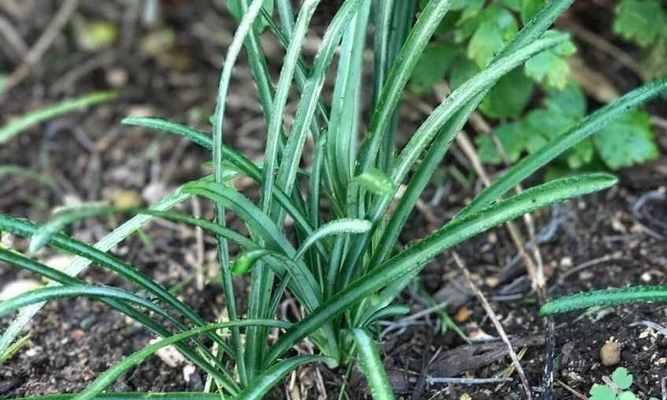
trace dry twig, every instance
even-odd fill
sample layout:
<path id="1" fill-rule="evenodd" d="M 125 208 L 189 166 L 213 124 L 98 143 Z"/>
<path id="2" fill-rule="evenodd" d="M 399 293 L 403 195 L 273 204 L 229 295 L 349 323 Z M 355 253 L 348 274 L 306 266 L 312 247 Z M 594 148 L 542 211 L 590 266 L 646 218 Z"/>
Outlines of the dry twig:
<path id="1" fill-rule="evenodd" d="M 506 345 L 513 364 L 520 378 L 527 399 L 532 400 L 531 388 L 524 371 L 521 365 L 518 357 L 501 323 L 484 295 L 481 291 L 475 284 L 472 279 L 468 270 L 463 262 L 456 252 L 453 252 L 452 254 L 456 264 L 461 270 L 468 282 L 471 288 L 480 301 L 487 314 L 488 315 L 502 340 Z"/>
<path id="2" fill-rule="evenodd" d="M 45 53 L 53 43 L 60 32 L 78 6 L 78 0 L 65 0 L 49 24 L 35 44 L 31 47 L 24 59 L 22 64 L 13 71 L 7 79 L 5 84 L 4 93 L 8 92 L 26 78 L 35 64 L 37 64 Z"/>

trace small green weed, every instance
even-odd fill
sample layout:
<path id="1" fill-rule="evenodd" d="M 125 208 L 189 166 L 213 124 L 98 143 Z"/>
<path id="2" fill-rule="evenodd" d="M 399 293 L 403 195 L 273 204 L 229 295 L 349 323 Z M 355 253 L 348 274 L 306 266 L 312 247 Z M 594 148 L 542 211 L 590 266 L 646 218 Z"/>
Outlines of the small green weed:
<path id="1" fill-rule="evenodd" d="M 590 400 L 638 400 L 639 398 L 630 389 L 633 382 L 633 376 L 626 368 L 620 367 L 615 369 L 607 383 L 603 385 L 599 384 L 594 384 L 590 390 Z M 658 400 L 653 398 L 652 398 L 648 400 Z"/>
<path id="2" fill-rule="evenodd" d="M 579 85 L 572 78 L 568 60 L 577 50 L 574 43 L 568 40 L 558 46 L 544 51 L 500 79 L 483 100 L 479 109 L 488 118 L 501 121 L 492 132 L 499 140 L 508 159 L 503 158 L 492 135 L 481 135 L 477 137 L 480 159 L 487 164 L 514 163 L 525 154 L 534 153 L 556 136 L 576 125 L 586 114 L 586 100 Z M 425 92 L 444 79 L 454 88 L 487 66 L 491 59 L 509 43 L 523 25 L 545 4 L 545 0 L 510 1 L 506 0 L 476 1 L 456 2 L 447 18 L 443 20 L 411 78 L 411 89 L 419 94 Z M 615 170 L 656 159 L 659 155 L 648 113 L 637 110 L 610 124 L 591 137 L 582 141 L 559 157 L 548 169 L 547 179 L 580 170 Z M 622 37 L 648 49 L 648 54 L 640 72 L 645 76 L 665 76 L 664 61 L 667 51 L 667 16 L 659 0 L 621 0 L 615 9 L 614 31 Z M 541 107 L 527 108 L 539 88 L 545 94 Z"/>

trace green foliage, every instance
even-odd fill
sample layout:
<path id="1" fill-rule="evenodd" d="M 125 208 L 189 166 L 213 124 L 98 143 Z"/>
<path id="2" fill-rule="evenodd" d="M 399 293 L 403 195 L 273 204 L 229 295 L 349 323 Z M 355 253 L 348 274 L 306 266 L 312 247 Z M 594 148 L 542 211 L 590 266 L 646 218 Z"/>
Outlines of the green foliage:
<path id="1" fill-rule="evenodd" d="M 570 39 L 530 58 L 523 66 L 502 77 L 486 95 L 479 108 L 487 118 L 502 120 L 494 132 L 496 139 L 483 135 L 477 138 L 478 149 L 483 162 L 494 164 L 517 161 L 523 154 L 535 152 L 551 139 L 579 123 L 586 113 L 586 100 L 577 84 L 572 80 L 568 58 L 576 52 L 576 46 Z M 520 26 L 544 6 L 546 0 L 497 0 L 491 1 L 454 2 L 450 16 L 444 19 L 434 39 L 424 52 L 411 80 L 411 89 L 420 94 L 424 93 L 433 85 L 445 79 L 454 90 L 476 74 L 512 40 Z M 557 168 L 570 171 L 587 170 L 604 167 L 615 170 L 652 160 L 658 157 L 658 150 L 647 114 L 637 111 L 608 127 L 593 138 L 585 140 L 562 156 L 558 165 L 551 168 L 549 175 Z M 623 0 L 616 8 L 615 31 L 629 40 L 640 40 L 640 44 L 652 47 L 645 62 L 648 76 L 664 76 L 667 72 L 664 61 L 667 50 L 667 20 L 658 0 Z M 541 107 L 527 108 L 539 90 L 546 94 Z M 498 142 L 503 145 L 508 160 L 503 159 L 497 147 Z M 556 31 L 546 31 L 544 36 L 557 35 Z"/>
<path id="2" fill-rule="evenodd" d="M 231 14 L 238 20 L 240 20 L 244 12 L 243 9 L 243 0 L 227 0 L 227 6 Z M 273 14 L 274 4 L 274 0 L 264 0 L 263 9 L 269 16 Z M 268 26 L 270 22 L 263 18 L 259 18 L 255 23 L 256 28 L 260 31 L 264 31 Z"/>
<path id="3" fill-rule="evenodd" d="M 41 109 L 29 112 L 9 122 L 0 128 L 0 144 L 5 143 L 18 134 L 30 127 L 45 121 L 53 119 L 68 113 L 85 109 L 93 105 L 109 101 L 115 98 L 117 94 L 110 92 L 98 92 L 82 96 L 77 98 L 64 100 L 56 104 L 45 107 Z"/>
<path id="4" fill-rule="evenodd" d="M 514 16 L 506 9 L 493 4 L 485 9 L 473 18 L 463 20 L 463 25 L 476 25 L 469 42 L 467 49 L 467 54 L 470 59 L 476 62 L 479 67 L 486 67 L 491 61 L 506 45 L 514 36 L 518 32 L 518 27 Z"/>
<path id="5" fill-rule="evenodd" d="M 559 298 L 551 301 L 543 305 L 540 310 L 540 315 L 552 315 L 597 306 L 610 306 L 637 303 L 643 303 L 651 301 L 667 301 L 667 286 L 637 286 L 618 289 L 595 290 L 576 294 Z"/>
<path id="6" fill-rule="evenodd" d="M 631 40 L 644 47 L 651 45 L 659 36 L 665 28 L 665 24 L 666 16 L 661 4 L 661 0 L 621 0 L 616 8 L 616 16 L 613 26 L 614 32 L 620 35 L 627 40 Z"/>
<path id="7" fill-rule="evenodd" d="M 119 210 L 139 213 L 94 246 L 75 240 L 61 231 L 76 220 L 120 211 L 106 207 L 69 211 L 42 225 L 0 214 L 0 230 L 33 241 L 33 250 L 43 246 L 79 257 L 65 270 L 54 270 L 14 250 L 0 249 L 0 261 L 54 281 L 49 286 L 0 303 L 0 315 L 26 306 L 0 339 L 1 355 L 46 301 L 82 295 L 104 303 L 163 338 L 131 355 L 101 375 L 74 399 L 97 399 L 114 380 L 164 346 L 173 344 L 194 364 L 204 370 L 226 398 L 260 399 L 291 371 L 307 363 L 324 362 L 331 368 L 360 362 L 375 399 L 391 399 L 393 394 L 372 336 L 377 320 L 403 311 L 391 303 L 432 258 L 493 227 L 548 205 L 605 189 L 617 183 L 612 175 L 595 173 L 557 179 L 508 197 L 505 193 L 551 161 L 570 154 L 570 149 L 620 118 L 622 114 L 667 90 L 667 81 L 657 81 L 635 90 L 586 118 L 585 104 L 574 90 L 550 93 L 541 112 L 558 112 L 564 121 L 549 122 L 556 132 L 542 130 L 530 146 L 518 140 L 510 156 L 529 154 L 481 193 L 455 217 L 429 235 L 402 248 L 397 240 L 424 190 L 442 162 L 453 139 L 479 105 L 498 116 L 522 114 L 532 84 L 522 72 L 524 64 L 533 57 L 568 43 L 566 34 L 543 34 L 573 0 L 551 0 L 519 31 L 515 12 L 533 13 L 534 4 L 508 0 L 489 6 L 483 1 L 472 2 L 433 0 L 425 3 L 415 22 L 405 11 L 406 2 L 383 0 L 345 0 L 326 28 L 317 54 L 310 64 L 300 56 L 319 0 L 304 0 L 295 16 L 290 0 L 273 0 L 280 22 L 274 22 L 264 0 L 234 0 L 241 8 L 239 25 L 225 55 L 210 132 L 202 132 L 159 118 L 129 118 L 123 123 L 186 138 L 210 152 L 214 175 L 189 182 L 148 210 Z M 185 302 L 133 266 L 106 252 L 156 217 L 199 227 L 217 240 L 219 275 L 230 322 L 210 325 Z M 252 71 L 267 127 L 264 159 L 258 164 L 224 143 L 227 96 L 236 61 L 244 51 Z M 398 109 L 408 81 L 416 69 L 454 74 L 461 62 L 449 62 L 449 68 L 419 63 L 421 54 L 432 51 L 444 58 L 472 54 L 468 67 L 457 72 L 459 83 L 400 148 L 395 143 Z M 274 83 L 259 42 L 259 17 L 270 31 L 262 40 L 274 39 L 286 48 L 278 81 Z M 476 38 L 473 47 L 459 48 L 455 56 L 429 44 L 449 20 L 461 38 Z M 76 276 L 92 264 L 129 281 L 136 292 L 81 281 Z M 216 206 L 215 221 L 198 218 L 169 210 L 193 196 Z M 380 9 L 373 31 L 374 82 L 362 80 L 372 4 Z M 278 307 L 286 295 L 295 300 L 303 316 L 291 323 L 276 320 Z M 255 202 L 229 182 L 242 175 L 251 179 L 261 197 Z M 497 99 L 511 92 L 512 77 L 523 76 L 524 94 L 508 105 Z M 372 87 L 373 104 L 368 122 L 360 104 L 364 85 Z M 289 93 L 299 94 L 296 112 L 291 124 L 283 123 Z M 290 350 L 304 339 L 313 344 L 314 356 L 295 356 Z M 235 279 L 248 279 L 249 291 L 243 302 L 236 298 Z M 491 31 L 500 32 L 502 40 L 488 47 L 481 39 Z M 246 227 L 242 234 L 224 224 L 230 214 Z M 328 77 L 335 84 L 330 104 L 322 94 Z M 312 142 L 313 155 L 304 156 L 307 142 Z M 428 78 L 416 82 L 423 87 L 433 82 Z M 535 114 L 532 129 L 537 127 L 541 115 Z M 361 126 L 369 127 L 360 141 Z M 268 344 L 278 328 L 278 340 Z M 338 68 L 331 68 L 338 53 Z M 187 398 L 178 394 L 168 399 Z"/>
<path id="8" fill-rule="evenodd" d="M 637 400 L 639 399 L 633 392 L 629 390 L 633 381 L 633 377 L 626 368 L 620 367 L 615 369 L 611 376 L 611 380 L 608 384 L 602 385 L 598 384 L 594 384 L 590 390 L 590 400 Z"/>
<path id="9" fill-rule="evenodd" d="M 570 70 L 566 59 L 577 51 L 573 41 L 568 41 L 552 49 L 547 50 L 537 55 L 527 62 L 525 66 L 525 74 L 537 82 L 543 83 L 547 87 L 562 89 L 567 85 L 570 77 Z"/>
<path id="10" fill-rule="evenodd" d="M 580 88 L 573 83 L 562 90 L 550 90 L 544 100 L 544 107 L 529 111 L 521 120 L 499 125 L 493 133 L 502 144 L 510 162 L 516 162 L 522 154 L 536 152 L 552 139 L 575 126 L 584 118 L 586 111 L 586 100 Z M 608 168 L 615 170 L 655 159 L 659 156 L 648 114 L 642 111 L 634 110 L 603 128 L 591 139 L 583 141 L 564 154 L 561 159 L 570 170 L 586 168 L 594 162 L 596 153 Z M 493 139 L 488 134 L 477 138 L 480 157 L 483 162 L 494 164 L 504 162 Z"/>
<path id="11" fill-rule="evenodd" d="M 594 143 L 599 155 L 608 167 L 612 169 L 617 169 L 656 159 L 659 157 L 659 151 L 655 142 L 654 134 L 651 128 L 650 116 L 646 113 L 641 111 L 634 111 L 625 115 L 615 122 L 602 130 L 593 138 Z"/>

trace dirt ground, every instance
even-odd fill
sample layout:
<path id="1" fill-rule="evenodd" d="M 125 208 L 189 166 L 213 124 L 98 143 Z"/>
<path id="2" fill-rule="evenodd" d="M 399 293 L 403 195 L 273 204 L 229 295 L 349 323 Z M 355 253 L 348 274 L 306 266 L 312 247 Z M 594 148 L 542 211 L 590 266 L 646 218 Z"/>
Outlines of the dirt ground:
<path id="1" fill-rule="evenodd" d="M 148 203 L 179 184 L 207 173 L 207 154 L 183 140 L 159 137 L 118 124 L 125 115 L 159 115 L 205 129 L 211 112 L 224 48 L 230 43 L 233 25 L 220 1 L 203 2 L 163 1 L 163 16 L 156 22 L 147 21 L 134 1 L 116 0 L 103 2 L 80 1 L 72 18 L 78 21 L 105 20 L 120 28 L 116 42 L 109 48 L 93 51 L 83 49 L 71 22 L 61 31 L 41 60 L 11 92 L 0 97 L 0 122 L 57 99 L 103 89 L 119 89 L 119 100 L 39 126 L 0 146 L 0 164 L 17 164 L 51 179 L 52 186 L 16 177 L 0 179 L 0 212 L 44 221 L 53 207 L 75 201 L 113 200 L 130 195 Z M 600 350 L 607 341 L 614 340 L 621 346 L 621 365 L 635 374 L 634 387 L 642 399 L 667 397 L 667 306 L 657 304 L 606 309 L 557 317 L 552 338 L 537 315 L 538 303 L 522 264 L 506 230 L 500 227 L 456 248 L 511 338 L 536 396 L 540 395 L 545 358 L 545 341 L 556 340 L 554 399 L 578 399 L 616 367 L 601 365 Z M 619 187 L 544 211 L 535 216 L 539 249 L 544 262 L 550 296 L 632 284 L 667 284 L 667 158 L 622 172 Z M 381 326 L 386 363 L 396 391 L 411 399 L 510 399 L 522 399 L 521 386 L 501 341 L 481 341 L 498 335 L 483 308 L 471 294 L 451 256 L 445 254 L 431 263 L 401 299 L 422 317 L 395 321 Z M 79 391 L 100 373 L 153 338 L 145 330 L 99 304 L 85 299 L 50 303 L 31 324 L 29 345 L 0 367 L 0 397 Z M 134 236 L 114 251 L 168 287 L 186 282 L 179 295 L 210 321 L 218 317 L 224 308 L 221 289 L 214 279 L 199 287 L 196 275 L 214 269 L 214 242 L 182 227 L 161 222 L 146 229 L 149 241 Z M 263 117 L 244 63 L 234 74 L 226 141 L 256 159 L 262 152 Z M 401 239 L 405 242 L 420 238 L 446 221 L 479 189 L 479 184 L 448 180 L 429 189 Z M 337 398 L 342 387 L 353 400 L 369 395 L 357 370 L 346 380 L 344 372 L 310 367 L 299 371 L 272 394 L 276 398 Z M 113 391 L 177 391 L 202 389 L 204 376 L 182 364 L 170 366 L 155 356 L 116 382 Z M 62 2 L 42 0 L 8 0 L 0 4 L 0 19 L 11 21 L 18 37 L 30 45 L 38 39 Z M 583 58 L 621 92 L 638 85 L 637 77 L 585 42 L 578 43 Z M 579 4 L 560 23 L 591 27 L 603 37 L 609 32 L 609 15 L 597 15 Z M 92 242 L 109 232 L 118 221 L 108 220 L 79 223 L 73 231 L 77 238 Z M 512 377 L 510 382 L 467 385 L 430 382 L 425 377 L 487 378 Z M 433 305 L 448 301 L 447 310 L 464 335 L 477 340 L 470 344 L 445 323 L 441 312 L 422 312 Z M 0 67 L 10 73 L 22 60 L 4 41 L 0 41 Z M 93 268 L 86 273 L 84 279 L 127 287 L 120 279 Z M 0 263 L 0 285 L 31 277 Z M 409 103 L 402 112 L 407 122 L 404 133 L 421 118 Z M 667 118 L 664 99 L 648 108 L 657 119 Z M 654 127 L 663 152 L 667 155 L 667 128 Z M 186 209 L 201 208 L 203 215 L 211 215 L 210 206 L 190 203 Z M 43 251 L 39 258 L 59 262 L 55 253 Z M 460 157 L 453 156 L 447 162 L 468 169 Z M 166 51 L 154 52 L 151 40 Z M 11 320 L 0 319 L 0 332 Z M 268 49 L 279 60 L 278 47 Z M 27 244 L 17 239 L 14 244 L 21 249 Z M 326 9 L 317 18 L 326 19 Z M 637 50 L 624 48 L 631 56 Z"/>

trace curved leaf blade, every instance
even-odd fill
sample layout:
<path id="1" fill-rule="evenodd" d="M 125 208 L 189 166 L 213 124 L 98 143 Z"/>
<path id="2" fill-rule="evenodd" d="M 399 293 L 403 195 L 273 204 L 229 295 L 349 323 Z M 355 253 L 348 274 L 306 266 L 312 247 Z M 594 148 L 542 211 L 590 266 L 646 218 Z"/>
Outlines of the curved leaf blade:
<path id="1" fill-rule="evenodd" d="M 667 301 L 667 286 L 641 286 L 616 289 L 597 290 L 566 296 L 550 301 L 542 306 L 540 310 L 540 316 L 546 316 L 553 315 L 596 306 L 611 306 L 636 303 L 644 303 L 652 301 L 656 301 L 663 302 Z"/>
<path id="2" fill-rule="evenodd" d="M 300 247 L 297 251 L 293 258 L 298 259 L 313 245 L 317 242 L 329 236 L 344 234 L 356 234 L 368 232 L 371 229 L 372 225 L 369 221 L 361 219 L 342 218 L 325 224 L 304 240 Z"/>
<path id="3" fill-rule="evenodd" d="M 542 207 L 568 199 L 608 188 L 617 182 L 616 178 L 607 174 L 590 174 L 576 177 L 558 179 L 524 191 L 510 198 L 464 218 L 454 220 L 424 239 L 414 244 L 396 256 L 388 260 L 365 276 L 353 282 L 285 333 L 272 348 L 268 359 L 273 360 L 289 349 L 295 342 L 309 334 L 359 301 L 395 281 L 404 279 L 411 274 L 422 269 L 427 261 L 451 247 L 490 228 Z"/>
<path id="4" fill-rule="evenodd" d="M 370 336 L 365 330 L 357 328 L 352 331 L 355 342 L 357 346 L 358 356 L 361 363 L 362 370 L 367 379 L 372 398 L 376 400 L 393 400 L 394 396 L 392 388 L 379 353 L 378 347 Z"/>
<path id="5" fill-rule="evenodd" d="M 237 398 L 239 400 L 261 400 L 268 391 L 289 372 L 303 365 L 318 362 L 325 362 L 330 360 L 329 358 L 320 356 L 296 356 L 277 363 L 263 372 L 252 382 L 248 386 Z"/>
<path id="6" fill-rule="evenodd" d="M 154 354 L 159 350 L 167 346 L 172 345 L 200 334 L 214 331 L 219 329 L 223 329 L 246 326 L 263 326 L 281 328 L 288 328 L 290 324 L 282 321 L 266 320 L 241 320 L 223 323 L 210 324 L 177 334 L 160 340 L 134 353 L 103 373 L 82 392 L 75 397 L 74 400 L 89 400 L 93 399 L 116 380 L 129 369 L 141 364 L 144 360 Z"/>
<path id="7" fill-rule="evenodd" d="M 32 126 L 74 111 L 85 109 L 93 105 L 109 101 L 115 98 L 117 94 L 113 92 L 96 92 L 72 99 L 62 101 L 58 103 L 26 114 L 8 123 L 0 128 L 0 144 L 5 143 L 24 130 Z"/>

